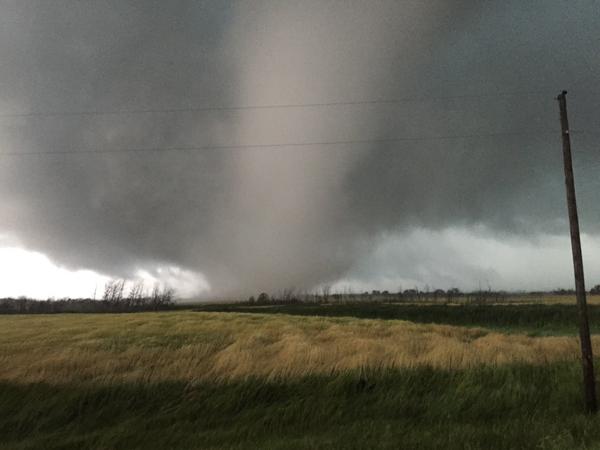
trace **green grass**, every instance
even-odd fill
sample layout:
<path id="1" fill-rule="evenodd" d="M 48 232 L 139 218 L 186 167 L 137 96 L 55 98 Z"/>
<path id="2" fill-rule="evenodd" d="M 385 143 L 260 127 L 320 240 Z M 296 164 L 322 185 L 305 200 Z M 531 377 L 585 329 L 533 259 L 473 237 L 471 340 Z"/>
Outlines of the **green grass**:
<path id="1" fill-rule="evenodd" d="M 239 312 L 269 314 L 282 314 L 306 316 L 349 317 L 389 320 L 393 319 L 404 320 L 420 323 L 429 323 L 488 328 L 506 332 L 526 333 L 533 336 L 556 335 L 576 335 L 578 331 L 578 318 L 576 305 L 554 304 L 477 305 L 429 305 L 372 303 L 330 304 L 325 305 L 311 304 L 274 305 L 266 307 L 228 304 L 205 305 L 196 309 L 206 311 Z M 600 333 L 600 305 L 588 305 L 592 333 Z"/>
<path id="2" fill-rule="evenodd" d="M 415 369 L 360 372 L 274 381 L 255 379 L 221 384 L 205 383 L 193 386 L 175 382 L 171 383 L 99 386 L 0 385 L 0 450 L 48 449 L 207 449 L 211 448 L 262 449 L 398 448 L 417 449 L 567 449 L 600 448 L 600 419 L 583 415 L 579 387 L 580 371 L 577 365 L 559 364 L 545 367 L 511 366 L 454 371 Z"/>
<path id="3" fill-rule="evenodd" d="M 210 310 L 283 313 L 292 315 L 203 314 L 191 312 L 97 315 L 4 316 L 0 335 L 0 450 L 171 449 L 447 449 L 600 449 L 600 418 L 584 415 L 581 388 L 581 368 L 575 361 L 538 365 L 510 364 L 464 368 L 460 370 L 434 369 L 426 366 L 396 369 L 352 369 L 342 372 L 329 371 L 345 344 L 357 355 L 372 338 L 381 347 L 391 332 L 437 339 L 436 349 L 466 332 L 462 329 L 424 331 L 410 324 L 359 320 L 363 318 L 405 319 L 420 322 L 476 326 L 537 334 L 575 334 L 575 307 L 567 305 L 466 306 L 373 304 L 303 305 L 249 309 L 239 306 L 206 306 Z M 247 364 L 249 374 L 276 361 L 278 367 L 291 367 L 303 342 L 330 347 L 325 369 L 314 374 L 278 375 L 275 379 L 253 374 L 221 381 L 194 376 L 212 368 L 211 355 L 232 354 L 236 344 L 246 343 L 237 350 L 249 358 L 233 358 L 234 366 L 224 365 L 220 370 L 231 370 Z M 534 339 L 510 336 L 519 345 L 532 345 L 532 341 L 549 341 L 554 351 L 558 342 L 572 338 Z M 305 315 L 348 316 L 359 319 L 308 319 Z M 399 345 L 394 344 L 381 353 L 382 362 Z M 598 329 L 598 310 L 593 306 L 593 329 Z M 294 336 L 287 346 L 280 343 Z"/>

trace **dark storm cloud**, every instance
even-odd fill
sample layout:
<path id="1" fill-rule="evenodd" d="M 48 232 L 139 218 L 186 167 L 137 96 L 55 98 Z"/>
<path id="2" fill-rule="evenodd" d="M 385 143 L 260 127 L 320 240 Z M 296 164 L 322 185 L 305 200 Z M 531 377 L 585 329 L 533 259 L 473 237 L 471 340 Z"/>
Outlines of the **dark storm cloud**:
<path id="1" fill-rule="evenodd" d="M 491 94 L 490 98 L 470 98 L 422 103 L 404 107 L 394 116 L 397 126 L 395 131 L 408 136 L 450 135 L 475 135 L 514 132 L 523 134 L 450 140 L 425 143 L 395 145 L 369 153 L 348 185 L 353 191 L 354 206 L 350 211 L 361 211 L 356 219 L 365 218 L 367 225 L 386 228 L 402 222 L 436 228 L 454 224 L 482 223 L 502 231 L 532 232 L 565 230 L 561 148 L 557 133 L 557 106 L 551 93 L 576 85 L 571 100 L 572 125 L 574 129 L 591 130 L 596 128 L 600 114 L 598 98 L 587 98 L 587 92 L 592 91 L 600 68 L 597 48 L 600 43 L 594 35 L 600 20 L 595 2 L 505 2 L 500 6 L 486 1 L 476 13 L 468 15 L 459 28 L 448 34 L 435 47 L 427 69 L 420 68 L 421 79 L 412 86 L 414 90 L 440 96 Z M 583 194 L 591 194 L 599 186 L 596 173 L 599 156 L 589 135 L 575 135 L 577 168 Z M 595 212 L 586 215 L 587 231 L 598 230 L 600 216 L 589 195 L 582 195 L 581 203 Z M 406 86 L 398 85 L 393 95 L 401 97 L 407 94 Z M 524 95 L 492 97 L 497 94 L 520 92 Z M 377 177 L 360 176 L 360 173 L 376 173 Z"/>
<path id="2" fill-rule="evenodd" d="M 428 100 L 394 104 L 278 110 L 0 118 L 1 151 L 46 151 L 87 148 L 165 147 L 469 135 L 473 137 L 371 145 L 296 147 L 172 153 L 69 155 L 5 157 L 0 161 L 3 231 L 64 264 L 122 276 L 150 264 L 172 264 L 204 272 L 217 291 L 243 292 L 292 286 L 307 288 L 342 277 L 370 248 L 371 238 L 381 232 L 401 233 L 413 225 L 428 228 L 482 225 L 498 233 L 532 234 L 564 230 L 564 202 L 555 94 L 574 85 L 571 101 L 573 129 L 590 130 L 599 125 L 600 95 L 590 95 L 600 74 L 597 31 L 600 21 L 596 1 L 479 2 L 355 1 L 254 2 L 192 1 L 0 1 L 0 112 L 156 109 L 220 105 L 279 104 L 416 97 Z M 592 135 L 575 134 L 578 173 L 584 225 L 589 232 L 597 232 L 600 216 L 594 202 L 600 161 Z M 484 136 L 497 132 L 523 133 L 518 135 Z M 483 94 L 490 97 L 447 98 Z M 519 92 L 525 95 L 495 95 Z"/>
<path id="3" fill-rule="evenodd" d="M 67 111 L 119 109 L 162 109 L 165 105 L 212 104 L 230 103 L 235 80 L 221 45 L 222 33 L 229 13 L 228 8 L 214 2 L 32 2 L 1 3 L 3 10 L 13 12 L 16 21 L 2 27 L 2 76 L 4 112 L 21 111 Z M 154 259 L 189 263 L 198 231 L 206 227 L 227 175 L 222 173 L 225 156 L 213 152 L 204 154 L 84 155 L 15 158 L 3 160 L 3 189 L 9 209 L 5 217 L 8 227 L 30 246 L 46 251 L 61 261 L 75 266 L 82 265 L 113 273 L 129 269 L 135 263 Z M 92 148 L 185 146 L 198 141 L 218 140 L 219 115 L 193 115 L 152 114 L 137 117 L 111 116 L 1 118 L 7 149 L 45 151 Z"/>

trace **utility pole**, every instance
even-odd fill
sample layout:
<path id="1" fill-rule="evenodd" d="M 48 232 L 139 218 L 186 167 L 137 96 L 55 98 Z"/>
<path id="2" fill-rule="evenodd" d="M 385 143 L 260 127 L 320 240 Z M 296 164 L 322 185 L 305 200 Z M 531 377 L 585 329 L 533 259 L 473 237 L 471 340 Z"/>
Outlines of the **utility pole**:
<path id="1" fill-rule="evenodd" d="M 567 113 L 566 90 L 557 97 L 560 107 L 560 119 L 561 123 L 565 178 L 572 250 L 577 301 L 579 316 L 579 330 L 582 359 L 583 378 L 586 413 L 597 413 L 597 405 L 593 361 L 593 357 L 588 318 L 585 286 L 579 224 L 576 199 L 572 160 L 569 126 Z"/>

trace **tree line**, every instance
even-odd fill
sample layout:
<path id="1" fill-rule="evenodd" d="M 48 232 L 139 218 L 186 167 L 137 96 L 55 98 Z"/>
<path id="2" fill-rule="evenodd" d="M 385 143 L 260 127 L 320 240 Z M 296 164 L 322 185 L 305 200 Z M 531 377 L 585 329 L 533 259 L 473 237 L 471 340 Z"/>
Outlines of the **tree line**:
<path id="1" fill-rule="evenodd" d="M 24 297 L 0 299 L 0 314 L 24 314 L 73 313 L 98 313 L 148 311 L 166 310 L 175 308 L 175 291 L 166 285 L 162 287 L 158 282 L 150 289 L 146 289 L 143 280 L 129 283 L 124 280 L 114 280 L 105 283 L 102 299 L 98 300 L 90 298 L 76 299 L 67 298 L 61 299 L 36 300 Z"/>

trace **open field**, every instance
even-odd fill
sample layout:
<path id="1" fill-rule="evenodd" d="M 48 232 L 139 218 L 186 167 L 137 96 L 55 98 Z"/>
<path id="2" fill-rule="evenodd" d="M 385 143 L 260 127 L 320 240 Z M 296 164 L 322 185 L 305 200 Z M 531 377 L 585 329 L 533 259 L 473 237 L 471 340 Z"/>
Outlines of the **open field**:
<path id="1" fill-rule="evenodd" d="M 409 322 L 343 318 L 305 317 L 259 314 L 188 312 L 161 313 L 33 316 L 0 316 L 0 339 L 2 346 L 0 365 L 0 381 L 23 383 L 45 382 L 58 383 L 168 382 L 179 381 L 188 383 L 261 377 L 272 378 L 305 376 L 365 368 L 407 368 L 426 366 L 444 369 L 462 369 L 475 366 L 513 363 L 540 364 L 577 360 L 578 342 L 574 336 L 553 336 L 535 337 L 513 334 L 505 334 L 477 328 L 416 324 Z M 594 344 L 600 352 L 600 336 L 594 338 Z"/>
<path id="2" fill-rule="evenodd" d="M 128 314 L 0 316 L 0 442 L 0 449 L 273 448 L 600 448 L 600 420 L 582 415 L 577 339 L 572 335 L 552 335 L 552 314 L 543 337 L 481 328 L 344 317 L 178 311 L 172 312 Z M 594 336 L 595 350 L 600 352 L 600 336 Z"/>
<path id="3" fill-rule="evenodd" d="M 352 302 L 322 304 L 314 303 L 282 304 L 252 306 L 245 304 L 221 304 L 205 305 L 195 309 L 201 311 L 257 313 L 258 314 L 280 314 L 300 316 L 339 317 L 350 317 L 368 319 L 403 320 L 426 324 L 442 324 L 493 329 L 505 333 L 520 333 L 532 336 L 578 335 L 578 311 L 573 298 L 555 298 L 554 296 L 538 303 L 469 304 L 460 303 L 444 304 L 420 303 Z M 588 306 L 591 332 L 600 334 L 600 305 L 594 303 Z"/>

